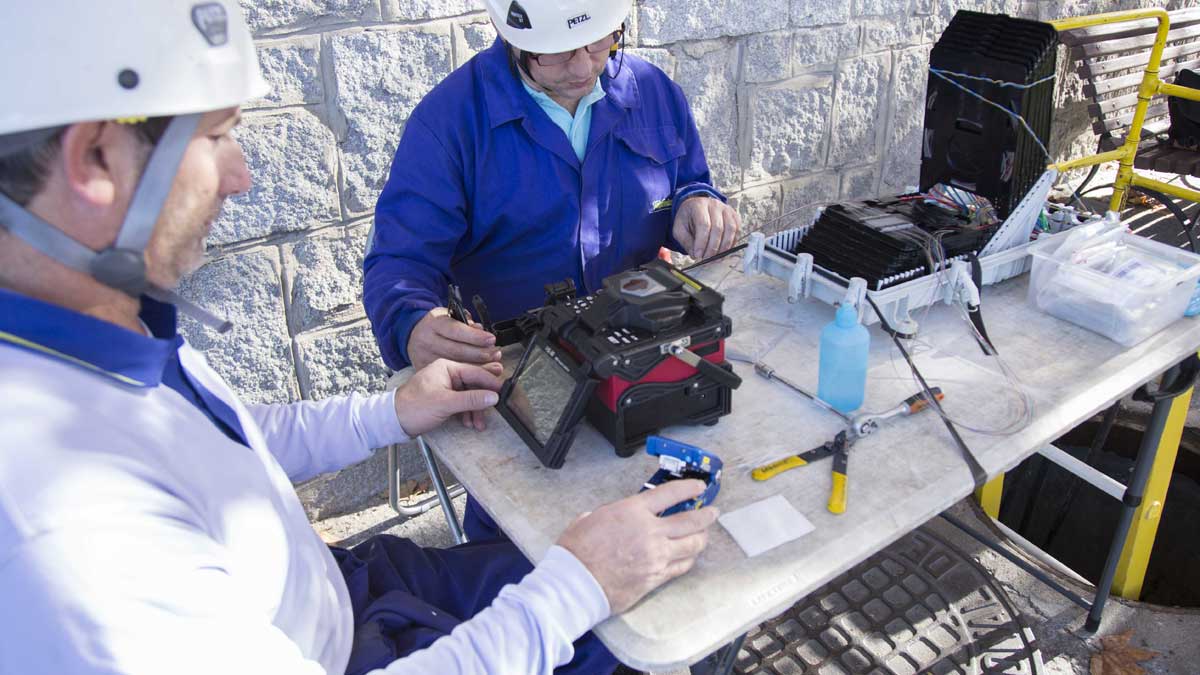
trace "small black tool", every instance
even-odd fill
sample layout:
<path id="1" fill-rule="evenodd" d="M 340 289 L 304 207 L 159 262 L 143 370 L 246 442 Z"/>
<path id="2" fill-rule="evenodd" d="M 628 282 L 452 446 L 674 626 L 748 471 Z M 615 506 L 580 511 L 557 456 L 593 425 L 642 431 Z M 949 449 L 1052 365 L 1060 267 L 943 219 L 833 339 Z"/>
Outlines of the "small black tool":
<path id="1" fill-rule="evenodd" d="M 461 292 L 459 288 L 456 284 L 450 283 L 448 286 L 448 293 L 447 308 L 451 317 L 456 320 L 469 325 L 471 323 L 470 316 L 467 312 L 463 304 Z"/>
<path id="2" fill-rule="evenodd" d="M 483 330 L 490 333 L 494 333 L 493 326 L 490 315 L 485 302 L 479 294 L 473 295 L 473 305 L 477 316 L 479 317 Z"/>

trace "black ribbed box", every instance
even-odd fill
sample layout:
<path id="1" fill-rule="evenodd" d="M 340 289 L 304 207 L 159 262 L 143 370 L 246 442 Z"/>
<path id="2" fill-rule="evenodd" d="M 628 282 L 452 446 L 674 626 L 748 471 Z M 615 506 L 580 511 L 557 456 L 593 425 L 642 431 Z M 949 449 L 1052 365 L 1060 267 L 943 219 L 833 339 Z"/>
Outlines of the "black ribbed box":
<path id="1" fill-rule="evenodd" d="M 1002 220 L 1008 216 L 1044 171 L 1049 159 L 1027 131 L 1014 119 L 931 72 L 928 78 L 920 182 L 922 192 L 939 183 L 955 186 L 989 199 Z M 957 12 L 930 53 L 931 69 L 1026 85 L 1054 76 L 1057 32 L 1050 24 L 1018 18 L 962 10 Z M 950 75 L 950 79 L 1024 118 L 1045 147 L 1050 141 L 1054 89 L 1054 79 L 1024 89 Z"/>

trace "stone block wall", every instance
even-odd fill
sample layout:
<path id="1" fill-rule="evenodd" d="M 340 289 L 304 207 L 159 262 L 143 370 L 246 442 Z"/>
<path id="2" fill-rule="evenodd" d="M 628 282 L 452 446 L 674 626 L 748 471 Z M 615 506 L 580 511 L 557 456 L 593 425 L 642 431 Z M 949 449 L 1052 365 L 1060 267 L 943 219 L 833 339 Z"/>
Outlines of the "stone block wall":
<path id="1" fill-rule="evenodd" d="M 212 261 L 185 282 L 184 293 L 236 321 L 236 329 L 222 337 L 189 321 L 183 331 L 249 402 L 282 402 L 381 389 L 388 378 L 361 307 L 361 262 L 374 206 L 409 113 L 434 85 L 493 41 L 494 33 L 478 0 L 240 0 L 273 92 L 246 107 L 245 122 L 237 132 L 255 179 L 253 189 L 229 202 L 210 239 Z M 748 228 L 773 230 L 807 221 L 821 203 L 901 190 L 916 183 L 928 50 L 956 10 L 967 9 L 1046 19 L 1164 3 L 1096 0 L 638 0 L 629 22 L 631 51 L 657 64 L 680 84 L 690 99 L 717 184 L 733 199 Z M 300 487 L 314 518 L 350 509 L 384 490 L 384 461 L 379 452 L 369 463 Z M 1080 154 L 1094 146 L 1084 106 L 1063 60 L 1055 151 Z M 419 473 L 412 452 L 405 472 Z M 1165 3 L 1170 8 L 1196 1 Z"/>

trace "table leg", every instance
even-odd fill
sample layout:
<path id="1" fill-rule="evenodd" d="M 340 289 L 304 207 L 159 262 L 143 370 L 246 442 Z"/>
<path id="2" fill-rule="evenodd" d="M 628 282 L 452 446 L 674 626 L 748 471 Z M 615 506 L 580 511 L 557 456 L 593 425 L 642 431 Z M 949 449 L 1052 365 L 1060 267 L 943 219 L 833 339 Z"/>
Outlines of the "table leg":
<path id="1" fill-rule="evenodd" d="M 417 439 L 418 446 L 426 463 L 427 468 L 431 481 L 443 510 L 449 528 L 456 544 L 467 543 L 467 538 L 457 518 L 456 512 L 433 455 L 424 438 L 420 436 Z"/>
<path id="2" fill-rule="evenodd" d="M 741 648 L 746 638 L 747 634 L 743 633 L 731 643 L 720 650 L 716 668 L 713 672 L 713 675 L 730 675 L 732 672 L 737 659 L 737 655 Z"/>
<path id="3" fill-rule="evenodd" d="M 400 454 L 401 445 L 395 444 L 386 448 L 388 463 L 387 472 L 387 488 L 389 505 L 397 514 L 407 519 L 421 515 L 440 505 L 437 494 L 429 495 L 417 501 L 405 504 L 401 503 L 400 490 L 401 477 L 400 470 L 401 463 Z M 465 489 L 460 483 L 448 487 L 449 498 L 454 499 L 465 493 Z"/>
<path id="4" fill-rule="evenodd" d="M 1167 493 L 1192 396 L 1192 389 L 1170 400 L 1170 408 L 1163 431 L 1158 441 L 1141 503 L 1134 512 L 1130 532 L 1122 551 L 1114 581 L 1113 592 L 1124 598 L 1137 600 L 1140 596 L 1147 566 L 1165 503 Z"/>
<path id="5" fill-rule="evenodd" d="M 1003 493 L 1004 478 L 1005 474 L 1001 473 L 994 477 L 987 483 L 975 491 L 975 497 L 977 502 L 985 513 L 994 519 L 998 519 L 1000 506 Z"/>
<path id="6" fill-rule="evenodd" d="M 1085 631 L 1094 633 L 1099 628 L 1103 610 L 1111 592 L 1118 565 L 1128 537 L 1135 512 L 1140 505 L 1157 452 L 1175 397 L 1155 401 L 1149 423 L 1143 435 L 1132 475 L 1125 492 L 1120 515 L 1113 537 L 1102 575 L 1097 585 L 1096 595 L 1084 626 Z"/>

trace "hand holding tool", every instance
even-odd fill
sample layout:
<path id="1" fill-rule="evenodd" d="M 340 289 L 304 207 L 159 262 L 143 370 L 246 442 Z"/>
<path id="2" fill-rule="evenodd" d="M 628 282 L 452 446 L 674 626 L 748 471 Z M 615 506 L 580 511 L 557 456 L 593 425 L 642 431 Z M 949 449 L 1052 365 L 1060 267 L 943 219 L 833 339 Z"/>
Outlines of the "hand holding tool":
<path id="1" fill-rule="evenodd" d="M 641 491 L 652 489 L 672 480 L 687 479 L 698 479 L 704 481 L 707 487 L 703 492 L 692 500 L 678 503 L 658 515 L 665 517 L 682 511 L 698 509 L 711 504 L 719 491 L 723 464 L 719 457 L 699 447 L 651 434 L 646 441 L 646 450 L 649 455 L 659 457 L 659 468 L 643 486 Z"/>
<path id="2" fill-rule="evenodd" d="M 447 309 L 450 316 L 456 320 L 469 325 L 471 324 L 470 316 L 467 312 L 464 306 L 460 289 L 456 284 L 452 283 L 448 285 L 448 292 Z"/>

